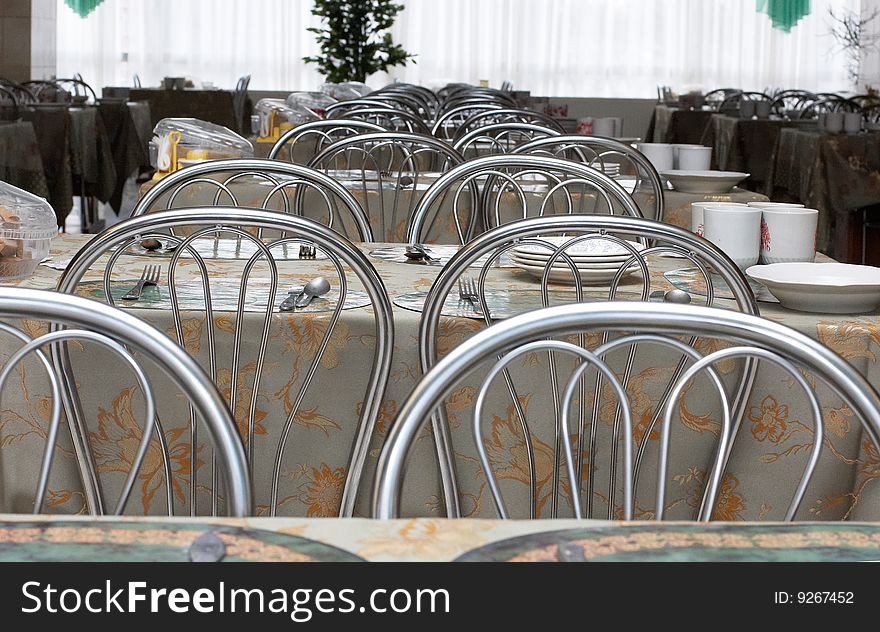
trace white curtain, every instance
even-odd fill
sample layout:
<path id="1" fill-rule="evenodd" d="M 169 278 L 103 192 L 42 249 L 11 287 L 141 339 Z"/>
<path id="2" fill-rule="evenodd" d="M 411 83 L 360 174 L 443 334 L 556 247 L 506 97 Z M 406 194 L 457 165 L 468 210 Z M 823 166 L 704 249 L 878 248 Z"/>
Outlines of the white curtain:
<path id="1" fill-rule="evenodd" d="M 417 56 L 417 63 L 369 78 L 376 87 L 392 79 L 432 85 L 454 80 L 476 83 L 483 78 L 496 86 L 506 80 L 539 96 L 653 97 L 659 83 L 681 90 L 690 88 L 739 87 L 759 90 L 768 87 L 795 87 L 817 91 L 849 90 L 844 61 L 829 33 L 828 6 L 858 10 L 861 0 L 813 0 L 813 12 L 788 33 L 773 29 L 766 15 L 757 13 L 755 0 L 402 0 L 406 6 L 394 28 L 395 39 Z M 93 85 L 130 85 L 133 74 L 138 74 L 144 85 L 157 85 L 163 76 L 189 76 L 230 88 L 241 75 L 252 74 L 251 88 L 259 90 L 314 90 L 323 81 L 317 71 L 300 59 L 316 52 L 313 34 L 304 30 L 316 22 L 310 14 L 312 0 L 107 0 L 84 20 L 58 0 L 58 74 L 66 76 L 78 71 Z"/>

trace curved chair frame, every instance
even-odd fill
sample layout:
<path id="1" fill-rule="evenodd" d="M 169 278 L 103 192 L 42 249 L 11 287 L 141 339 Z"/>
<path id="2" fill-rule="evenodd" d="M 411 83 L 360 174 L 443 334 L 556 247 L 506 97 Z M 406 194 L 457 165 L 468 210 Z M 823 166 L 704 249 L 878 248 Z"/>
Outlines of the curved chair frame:
<path id="1" fill-rule="evenodd" d="M 386 107 L 380 107 L 380 103 L 372 103 L 373 107 L 358 107 L 344 111 L 338 108 L 339 116 L 332 116 L 336 112 L 328 113 L 328 119 L 341 118 L 357 120 L 366 120 L 381 126 L 389 131 L 403 131 L 392 121 L 396 119 L 402 122 L 407 132 L 430 135 L 430 130 L 424 120 L 420 117 L 407 111 Z M 350 103 L 344 100 L 341 104 Z"/>
<path id="2" fill-rule="evenodd" d="M 147 237 L 169 239 L 163 231 L 175 227 L 204 227 L 187 237 L 174 237 L 177 247 L 169 263 L 169 285 L 176 309 L 174 315 L 179 341 L 183 345 L 179 307 L 175 297 L 173 270 L 185 249 L 202 270 L 208 323 L 214 323 L 204 259 L 190 245 L 194 239 L 223 232 L 233 233 L 257 246 L 256 253 L 247 260 L 242 281 L 242 297 L 253 265 L 261 259 L 268 261 L 272 272 L 272 295 L 277 284 L 277 271 L 269 252 L 271 246 L 292 242 L 314 244 L 330 258 L 340 276 L 340 298 L 318 351 L 287 419 L 275 459 L 273 478 L 271 514 L 275 514 L 279 473 L 288 433 L 308 385 L 318 367 L 344 303 L 345 277 L 341 264 L 346 263 L 359 279 L 370 299 L 375 317 L 376 349 L 358 421 L 341 501 L 340 516 L 352 516 L 359 483 L 390 372 L 394 330 L 391 303 L 382 281 L 368 259 L 349 241 L 327 227 L 307 219 L 263 210 L 226 207 L 163 210 L 128 219 L 112 226 L 92 239 L 69 263 L 58 284 L 58 292 L 73 293 L 82 277 L 100 257 L 115 248 L 105 270 L 105 294 L 109 296 L 109 276 L 116 259 L 130 246 Z M 275 308 L 273 299 L 268 302 L 262 325 L 262 335 L 253 387 L 253 396 L 249 413 L 249 454 L 253 461 L 253 429 L 255 405 L 260 383 L 259 369 L 264 358 L 270 321 Z M 236 374 L 241 336 L 244 307 L 240 300 L 236 317 L 235 338 L 232 373 Z M 241 229 L 241 226 L 277 231 L 286 236 L 267 244 Z M 209 327 L 209 340 L 212 376 L 217 374 L 212 331 Z M 236 400 L 234 386 L 229 398 L 233 404 Z M 190 510 L 195 511 L 194 499 Z M 197 440 L 193 431 L 192 441 Z M 192 449 L 191 458 L 197 453 Z"/>
<path id="3" fill-rule="evenodd" d="M 862 421 L 862 426 L 875 446 L 880 445 L 880 398 L 868 382 L 844 359 L 817 341 L 781 324 L 751 315 L 710 308 L 665 304 L 623 303 L 616 302 L 559 306 L 516 316 L 479 333 L 454 349 L 425 376 L 401 408 L 380 455 L 374 491 L 374 516 L 382 520 L 397 517 L 403 469 L 409 447 L 418 431 L 462 376 L 483 359 L 508 352 L 528 342 L 591 330 L 622 332 L 649 330 L 652 334 L 673 337 L 683 332 L 732 340 L 747 346 L 717 352 L 694 364 L 683 377 L 680 386 L 709 363 L 728 357 L 758 357 L 778 363 L 796 379 L 799 367 L 808 367 L 811 373 L 833 388 Z M 822 442 L 817 442 L 786 516 L 792 519 L 812 473 Z M 657 518 L 661 520 L 669 423 L 664 423 L 657 500 Z M 700 517 L 705 520 L 711 516 L 711 503 L 704 503 Z M 723 459 L 716 465 L 714 483 L 724 468 Z M 815 417 L 816 435 L 821 436 L 821 418 Z M 632 505 L 624 506 L 626 517 L 632 516 Z M 813 413 L 821 415 L 813 398 Z M 672 418 L 670 407 L 666 412 L 666 422 Z M 737 436 L 734 428 L 731 440 Z"/>
<path id="4" fill-rule="evenodd" d="M 15 335 L 25 344 L 3 369 L 4 379 L 17 360 L 33 350 L 49 371 L 55 398 L 35 504 L 35 513 L 41 509 L 60 422 L 60 405 L 64 407 L 82 481 L 86 505 L 92 515 L 105 515 L 105 503 L 82 415 L 75 412 L 80 409 L 78 391 L 67 353 L 66 340 L 88 339 L 115 352 L 134 370 L 147 401 L 147 415 L 141 445 L 114 513 L 119 516 L 123 511 L 152 435 L 151 426 L 163 441 L 147 379 L 131 356 L 129 349 L 147 356 L 185 395 L 205 425 L 218 455 L 227 493 L 229 514 L 240 517 L 252 515 L 252 489 L 245 451 L 233 419 L 219 391 L 193 359 L 169 338 L 137 317 L 108 305 L 80 297 L 60 293 L 4 286 L 0 291 L 0 314 L 4 318 L 37 319 L 53 323 L 49 333 L 32 340 L 25 334 L 7 325 L 2 326 L 4 332 Z M 46 343 L 51 344 L 52 367 L 38 348 Z M 169 493 L 169 515 L 173 512 Z"/>
<path id="5" fill-rule="evenodd" d="M 510 179 L 501 170 L 513 168 L 532 173 L 549 171 L 565 174 L 575 179 L 561 182 L 548 191 L 548 197 L 566 183 L 589 185 L 601 192 L 603 197 L 610 210 L 614 201 L 620 204 L 629 216 L 642 218 L 641 212 L 629 194 L 616 182 L 597 170 L 576 162 L 540 156 L 517 154 L 493 155 L 468 161 L 444 174 L 428 189 L 413 212 L 407 235 L 408 242 L 416 244 L 420 241 L 431 206 L 456 181 L 463 180 L 468 183 L 475 181 L 482 175 L 489 176 L 483 186 L 480 198 L 481 211 L 486 229 L 491 226 L 488 204 L 489 195 L 498 178 L 509 184 Z M 456 192 L 456 202 L 462 188 L 462 183 Z M 562 217 L 574 217 L 572 213 Z"/>
<path id="6" fill-rule="evenodd" d="M 131 213 L 132 218 L 148 213 L 157 200 L 167 192 L 172 191 L 168 204 L 173 204 L 174 198 L 183 188 L 197 182 L 216 187 L 214 207 L 218 206 L 221 195 L 229 196 L 232 207 L 239 206 L 236 198 L 227 185 L 235 179 L 248 175 L 267 179 L 274 185 L 263 203 L 264 210 L 275 194 L 280 192 L 285 208 L 285 214 L 289 214 L 289 203 L 283 189 L 294 184 L 303 184 L 307 187 L 299 187 L 294 205 L 294 214 L 301 215 L 303 188 L 313 188 L 326 189 L 335 195 L 347 208 L 358 229 L 360 241 L 374 241 L 368 218 L 357 201 L 348 190 L 330 176 L 305 166 L 274 160 L 246 158 L 238 159 L 215 160 L 188 166 L 165 177 L 154 185 L 137 203 Z M 207 176 L 230 172 L 236 172 L 224 182 L 213 180 Z M 333 216 L 328 200 L 331 225 Z M 281 176 L 288 179 L 280 179 L 272 176 Z"/>
<path id="7" fill-rule="evenodd" d="M 331 134 L 333 130 L 349 130 L 353 136 L 360 133 L 381 132 L 386 130 L 382 127 L 367 121 L 339 119 L 326 119 L 303 124 L 287 131 L 275 142 L 268 155 L 268 159 L 276 159 L 284 146 L 288 145 L 290 162 L 293 162 L 293 152 L 295 144 L 304 136 L 316 136 L 327 141 L 324 147 L 337 141 L 342 138 L 332 138 Z M 323 147 L 319 145 L 317 155 Z"/>
<path id="8" fill-rule="evenodd" d="M 462 123 L 475 113 L 490 110 L 496 110 L 505 109 L 504 105 L 494 102 L 485 101 L 477 103 L 461 105 L 450 109 L 443 112 L 437 116 L 431 131 L 432 135 L 451 142 L 454 137 L 456 132 Z M 452 130 L 451 134 L 440 135 L 445 131 L 449 130 L 450 126 Z M 447 123 L 458 121 L 457 125 L 451 126 Z"/>
<path id="9" fill-rule="evenodd" d="M 636 217 L 602 215 L 568 216 L 532 218 L 504 224 L 473 239 L 449 260 L 432 285 L 425 302 L 419 330 L 420 363 L 424 374 L 438 362 L 438 337 L 440 319 L 446 296 L 452 291 L 458 278 L 484 256 L 487 261 L 480 274 L 479 293 L 482 297 L 488 265 L 508 247 L 518 240 L 539 239 L 542 234 L 571 232 L 634 237 L 648 243 L 655 241 L 664 242 L 658 250 L 678 249 L 682 255 L 700 267 L 699 260 L 716 270 L 737 298 L 737 306 L 742 312 L 757 315 L 759 310 L 750 286 L 743 274 L 723 252 L 711 243 L 682 228 Z M 448 517 L 460 517 L 459 498 L 449 431 L 443 408 L 436 412 L 433 426 Z M 744 413 L 756 370 L 754 362 L 747 362 L 733 407 L 736 426 Z M 609 293 L 610 298 L 614 298 L 617 284 L 623 274 L 619 272 Z M 515 407 L 517 399 L 507 378 L 508 385 Z M 542 285 L 546 290 L 547 276 L 551 262 L 546 269 Z M 710 290 L 713 284 L 704 269 L 704 277 Z M 490 314 L 484 313 L 487 326 L 491 323 Z M 644 279 L 648 278 L 646 266 L 642 266 Z M 711 304 L 713 298 L 710 292 L 706 303 Z M 561 255 L 562 260 L 568 262 L 566 255 Z M 657 415 L 651 423 L 657 423 Z M 635 467 L 641 459 L 641 451 Z"/>
<path id="10" fill-rule="evenodd" d="M 550 116 L 535 111 L 509 108 L 491 109 L 476 113 L 464 120 L 457 130 L 453 142 L 457 141 L 471 131 L 494 124 L 505 123 L 525 123 L 554 130 L 560 134 L 564 133 L 562 126 Z M 483 123 L 484 119 L 490 122 Z"/>
<path id="11" fill-rule="evenodd" d="M 468 150 L 472 144 L 481 140 L 492 145 L 493 152 L 487 155 L 510 153 L 519 145 L 528 143 L 540 138 L 560 136 L 560 132 L 554 129 L 527 123 L 507 122 L 509 123 L 495 123 L 474 129 L 459 138 L 454 142 L 453 147 L 463 155 L 467 157 Z M 511 143 L 508 138 L 506 142 L 499 142 L 514 133 L 527 137 L 527 140 Z"/>
<path id="12" fill-rule="evenodd" d="M 655 200 L 654 219 L 663 222 L 664 208 L 664 185 L 655 167 L 646 156 L 630 145 L 609 138 L 581 135 L 562 135 L 564 136 L 540 138 L 515 148 L 512 154 L 548 154 L 554 157 L 559 157 L 559 152 L 569 150 L 579 155 L 588 166 L 598 161 L 602 164 L 604 155 L 622 155 L 646 175 Z M 590 149 L 596 158 L 590 159 L 581 152 L 581 148 Z M 642 180 L 637 173 L 633 194 Z M 600 147 L 602 151 L 595 149 Z"/>

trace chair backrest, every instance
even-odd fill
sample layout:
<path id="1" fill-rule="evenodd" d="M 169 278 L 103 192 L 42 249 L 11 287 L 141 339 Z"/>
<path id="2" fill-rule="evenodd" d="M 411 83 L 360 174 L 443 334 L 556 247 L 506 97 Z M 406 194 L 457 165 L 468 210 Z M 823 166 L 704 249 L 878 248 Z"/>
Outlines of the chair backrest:
<path id="1" fill-rule="evenodd" d="M 591 216 L 546 216 L 505 224 L 473 239 L 448 261 L 432 286 L 425 300 L 419 332 L 420 361 L 423 372 L 428 372 L 439 360 L 440 348 L 449 348 L 448 329 L 445 334 L 440 317 L 448 312 L 451 292 L 464 276 L 474 275 L 475 293 L 484 309 L 476 317 L 488 326 L 496 319 L 510 316 L 511 308 L 493 305 L 489 298 L 510 282 L 510 274 L 520 268 L 541 276 L 540 285 L 532 290 L 532 305 L 517 309 L 532 309 L 549 305 L 551 295 L 555 303 L 618 299 L 627 295 L 636 301 L 654 301 L 658 290 L 664 297 L 663 285 L 652 273 L 663 267 L 666 255 L 677 256 L 675 268 L 688 273 L 690 291 L 707 306 L 716 306 L 716 296 L 726 287 L 725 298 L 733 299 L 743 313 L 758 314 L 758 307 L 747 280 L 733 262 L 713 244 L 682 228 L 636 217 L 595 215 Z M 435 417 L 434 430 L 447 509 L 451 516 L 459 515 L 459 484 L 455 477 L 446 409 L 440 408 Z M 584 287 L 597 282 L 575 276 L 576 262 L 562 251 L 599 240 L 601 249 L 617 248 L 624 258 L 608 264 L 599 288 Z M 734 408 L 737 419 L 742 416 L 754 375 L 754 366 L 747 361 L 735 383 Z M 641 379 L 633 368 L 642 357 L 633 346 L 623 378 L 624 387 L 632 388 L 631 382 Z M 525 419 L 520 396 L 506 370 L 504 374 L 510 402 L 519 419 Z M 640 411 L 642 421 L 646 422 L 645 436 L 650 435 L 660 416 L 662 406 Z M 530 507 L 533 518 L 537 510 L 536 472 L 530 471 Z M 518 253 L 527 245 L 534 251 L 547 253 L 543 262 L 533 263 Z M 551 278 L 556 282 L 575 282 L 574 291 L 563 292 L 547 286 Z M 669 368 L 674 380 L 684 369 L 683 361 Z M 556 515 L 558 486 L 554 483 L 551 502 L 552 512 Z M 643 443 L 636 458 L 636 471 L 641 465 L 645 447 Z M 487 294 L 485 287 L 491 272 L 493 289 Z M 592 491 L 590 487 L 588 514 L 592 516 Z M 595 434 L 591 434 L 589 454 L 593 454 Z M 555 368 L 551 364 L 551 382 L 556 383 Z M 528 290 L 511 288 L 517 296 Z M 557 239 L 548 235 L 566 235 Z M 634 279 L 626 274 L 641 275 Z M 578 470 L 583 460 L 578 457 Z"/>
<path id="2" fill-rule="evenodd" d="M 378 125 L 389 131 L 398 131 L 430 135 L 430 129 L 422 118 L 410 112 L 388 107 L 382 107 L 377 103 L 373 103 L 372 107 L 362 106 L 351 108 L 340 108 L 328 113 L 328 119 L 342 118 L 353 120 L 364 120 Z M 342 101 L 339 105 L 348 104 L 348 101 Z"/>
<path id="3" fill-rule="evenodd" d="M 464 159 L 449 145 L 431 136 L 398 132 L 381 132 L 351 136 L 328 146 L 309 163 L 309 167 L 321 170 L 340 180 L 345 180 L 348 190 L 352 192 L 366 212 L 377 239 L 381 241 L 399 242 L 404 240 L 412 211 L 426 191 L 439 175 L 463 163 Z"/>
<path id="4" fill-rule="evenodd" d="M 631 145 L 607 138 L 582 135 L 565 135 L 540 138 L 515 148 L 512 153 L 521 154 L 544 155 L 584 163 L 613 177 L 619 173 L 624 178 L 615 178 L 640 205 L 645 217 L 663 221 L 664 201 L 663 197 L 664 185 L 656 169 L 647 157 Z"/>
<path id="5" fill-rule="evenodd" d="M 496 102 L 486 101 L 481 101 L 476 103 L 461 105 L 442 112 L 437 117 L 432 128 L 432 135 L 448 141 L 452 141 L 461 125 L 474 114 L 489 110 L 495 110 L 504 108 L 505 106 Z"/>
<path id="6" fill-rule="evenodd" d="M 528 123 L 506 122 L 508 123 L 496 123 L 476 128 L 458 138 L 453 145 L 456 150 L 468 159 L 493 155 L 511 153 L 520 145 L 530 142 L 536 139 L 561 135 L 559 130 Z"/>
<path id="7" fill-rule="evenodd" d="M 344 186 L 328 175 L 307 167 L 281 161 L 246 158 L 208 161 L 186 167 L 159 180 L 138 201 L 131 213 L 132 217 L 159 210 L 174 208 L 176 203 L 183 206 L 239 206 L 278 210 L 290 215 L 304 216 L 326 222 L 328 226 L 359 241 L 374 241 L 367 216 L 354 197 Z"/>
<path id="8" fill-rule="evenodd" d="M 268 159 L 283 159 L 282 152 L 285 146 L 288 148 L 287 160 L 292 163 L 305 165 L 327 146 L 343 138 L 358 134 L 385 131 L 381 126 L 361 120 L 327 119 L 299 125 L 287 131 L 275 142 L 268 155 Z"/>
<path id="9" fill-rule="evenodd" d="M 153 382 L 147 374 L 147 365 L 157 369 L 190 405 L 194 419 L 206 428 L 216 455 L 225 490 L 229 515 L 247 516 L 252 514 L 250 478 L 244 448 L 223 397 L 198 364 L 163 333 L 123 310 L 78 296 L 12 287 L 1 287 L 0 292 L 0 333 L 20 344 L 0 369 L 0 391 L 9 394 L 12 373 L 25 390 L 27 377 L 21 360 L 34 355 L 48 376 L 50 396 L 45 398 L 52 411 L 47 411 L 46 446 L 35 474 L 34 514 L 43 512 L 55 454 L 66 450 L 59 443 L 63 410 L 81 479 L 85 511 L 93 515 L 124 514 L 136 482 L 146 477 L 145 460 L 153 460 L 158 445 L 162 466 L 151 463 L 165 487 L 165 507 L 170 516 L 173 512 L 170 457 L 165 439 L 167 430 L 158 416 Z M 113 459 L 99 431 L 82 416 L 82 399 L 95 387 L 104 397 L 107 386 L 103 379 L 114 373 L 133 377 L 133 404 L 126 420 L 130 451 Z M 83 354 L 103 350 L 103 374 L 86 386 L 87 375 L 95 372 L 94 362 L 71 362 L 71 345 Z M 103 492 L 110 486 L 98 471 L 125 476 L 118 499 L 110 500 Z M 24 392 L 25 398 L 37 399 L 40 391 Z M 25 322 L 21 330 L 9 322 L 20 319 Z M 30 413 L 19 410 L 22 420 Z M 139 400 L 143 400 L 143 417 Z"/>
<path id="10" fill-rule="evenodd" d="M 551 117 L 535 111 L 510 108 L 490 109 L 473 114 L 460 125 L 453 140 L 457 141 L 471 131 L 493 124 L 504 123 L 525 123 L 551 129 L 561 134 L 565 131 L 560 124 Z"/>
<path id="11" fill-rule="evenodd" d="M 451 190 L 453 220 L 460 226 L 463 209 L 460 204 L 463 195 L 471 199 L 474 183 L 479 187 L 479 208 L 467 207 L 469 231 L 459 230 L 461 243 L 468 241 L 480 229 L 485 230 L 516 219 L 562 213 L 566 215 L 621 212 L 634 217 L 641 217 L 641 212 L 635 202 L 620 185 L 597 170 L 577 162 L 532 155 L 507 154 L 479 158 L 452 169 L 436 180 L 421 198 L 412 215 L 407 233 L 408 242 L 417 243 L 423 242 L 430 229 L 429 222 L 438 220 L 436 216 L 440 203 L 447 200 Z"/>
<path id="12" fill-rule="evenodd" d="M 118 279 L 140 263 L 130 255 L 141 252 L 144 239 L 158 239 L 164 248 L 145 261 L 161 267 L 164 259 L 168 292 L 163 287 L 144 304 L 124 302 L 149 308 L 153 318 L 171 317 L 174 324 L 167 328 L 174 341 L 205 364 L 207 372 L 223 391 L 246 446 L 249 466 L 255 485 L 268 480 L 254 505 L 273 516 L 281 505 L 298 500 L 308 506 L 300 494 L 280 492 L 285 485 L 300 484 L 282 465 L 291 458 L 287 446 L 304 446 L 311 459 L 322 449 L 332 452 L 316 469 L 341 461 L 331 472 L 339 478 L 339 506 L 327 507 L 333 495 L 319 500 L 313 513 L 351 515 L 389 375 L 393 341 L 392 307 L 383 283 L 368 259 L 351 243 L 327 227 L 307 219 L 260 210 L 220 207 L 162 211 L 124 220 L 94 237 L 70 262 L 58 284 L 59 292 L 72 293 L 82 289 L 83 277 L 101 257 L 108 256 L 99 282 L 91 294 L 114 304 L 132 282 Z M 290 313 L 278 311 L 291 285 L 303 286 L 309 273 L 331 278 L 329 292 L 313 302 L 312 311 L 300 305 Z M 358 356 L 366 384 L 361 398 L 356 384 L 334 385 L 333 369 L 349 340 L 354 335 L 358 348 L 345 350 Z M 197 490 L 210 488 L 213 509 L 217 502 L 216 485 L 193 480 L 190 492 L 190 509 L 195 515 Z M 191 472 L 198 472 L 199 447 L 196 435 L 191 435 L 187 466 Z M 363 322 L 352 324 L 342 310 L 371 306 Z M 328 443 L 308 443 L 309 428 L 335 437 Z M 314 263 L 301 262 L 303 246 L 316 248 Z M 335 389 L 332 404 L 323 399 L 316 384 Z M 169 228 L 188 229 L 187 237 L 168 236 Z M 282 235 L 268 240 L 256 236 L 262 230 Z M 362 286 L 356 291 L 350 289 L 347 272 Z M 350 444 L 339 441 L 337 433 L 346 433 L 352 437 Z M 293 441 L 292 428 L 304 428 Z M 373 353 L 365 358 L 363 349 L 373 347 Z"/>
<path id="13" fill-rule="evenodd" d="M 634 420 L 623 385 L 605 358 L 611 348 L 647 342 L 688 360 L 689 369 L 677 378 L 663 413 L 664 421 L 659 441 L 653 517 L 660 520 L 666 515 L 671 427 L 683 394 L 699 373 L 710 383 L 709 393 L 720 404 L 722 421 L 712 458 L 704 473 L 704 486 L 696 492 L 697 520 L 710 520 L 717 501 L 722 501 L 726 459 L 738 432 L 719 374 L 721 364 L 735 358 L 757 359 L 784 372 L 795 388 L 809 400 L 800 422 L 814 436 L 805 469 L 798 475 L 783 517 L 791 521 L 797 512 L 823 449 L 823 416 L 813 387 L 804 376 L 803 371 L 831 390 L 848 408 L 876 451 L 880 443 L 880 397 L 852 365 L 823 344 L 782 324 L 739 312 L 686 305 L 612 302 L 558 306 L 517 316 L 480 332 L 454 349 L 428 372 L 401 408 L 379 458 L 374 497 L 374 516 L 381 519 L 395 518 L 398 512 L 403 466 L 412 441 L 434 411 L 462 380 L 485 360 L 493 362 L 487 383 L 518 359 L 543 352 L 574 357 L 578 361 L 561 389 L 560 442 L 564 447 L 568 496 L 574 507 L 583 507 L 582 481 L 574 467 L 569 409 L 576 400 L 578 380 L 589 367 L 611 385 L 610 396 L 621 412 L 612 441 L 623 454 L 621 518 L 630 519 L 636 515 L 633 432 Z M 476 395 L 478 404 L 472 422 L 480 460 L 499 513 L 507 515 L 498 484 L 484 440 L 485 420 L 478 409 L 486 391 L 481 388 Z M 707 337 L 734 345 L 693 353 L 678 342 L 681 335 Z M 587 335 L 609 331 L 621 336 L 590 350 L 570 342 L 572 335 Z M 778 472 L 762 484 L 780 487 L 786 482 Z M 749 473 L 739 470 L 738 477 L 745 478 Z M 589 479 L 596 473 L 591 467 Z"/>
<path id="14" fill-rule="evenodd" d="M 238 132 L 246 128 L 244 121 L 245 106 L 247 101 L 249 84 L 251 79 L 251 75 L 246 75 L 239 78 L 233 96 L 233 109 Z"/>

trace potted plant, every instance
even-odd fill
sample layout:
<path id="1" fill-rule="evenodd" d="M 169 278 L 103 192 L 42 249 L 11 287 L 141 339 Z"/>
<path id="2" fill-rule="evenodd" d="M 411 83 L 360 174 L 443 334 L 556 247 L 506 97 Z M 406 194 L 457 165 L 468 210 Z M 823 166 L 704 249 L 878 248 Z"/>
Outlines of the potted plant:
<path id="1" fill-rule="evenodd" d="M 321 18 L 322 26 L 307 29 L 316 34 L 320 49 L 320 55 L 303 58 L 305 62 L 317 64 L 329 83 L 341 83 L 349 81 L 365 82 L 369 75 L 396 66 L 405 64 L 415 57 L 395 43 L 389 31 L 397 15 L 405 7 L 390 0 L 316 0 L 312 14 Z"/>

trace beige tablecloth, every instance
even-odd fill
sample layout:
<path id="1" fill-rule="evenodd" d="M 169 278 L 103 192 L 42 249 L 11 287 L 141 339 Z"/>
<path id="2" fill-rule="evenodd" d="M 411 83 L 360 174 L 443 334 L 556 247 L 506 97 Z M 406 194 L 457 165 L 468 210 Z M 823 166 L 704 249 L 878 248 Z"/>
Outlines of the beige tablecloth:
<path id="1" fill-rule="evenodd" d="M 301 409 L 282 466 L 280 515 L 321 516 L 335 512 L 372 351 L 373 320 L 369 309 L 345 309 Z M 814 439 L 804 398 L 787 376 L 762 366 L 724 483 L 715 517 L 725 520 L 767 520 L 781 517 Z M 827 397 L 823 402 L 825 417 L 825 450 L 799 516 L 819 520 L 843 518 L 878 519 L 875 479 L 880 473 L 877 450 L 863 444 L 861 430 L 848 409 Z M 269 473 L 282 421 L 290 409 L 290 400 L 326 329 L 328 312 L 274 314 L 257 413 L 255 483 L 258 512 L 267 511 Z M 141 406 L 133 378 L 113 366 L 102 351 L 76 348 L 72 353 L 87 412 L 94 421 L 92 440 L 108 497 L 113 499 L 135 448 Z M 49 414 L 49 389 L 37 365 L 31 365 L 21 381 L 6 388 L 0 425 L 0 511 L 28 512 Z M 720 423 L 713 399 L 692 394 L 684 401 L 682 422 L 674 427 L 667 514 L 670 519 L 691 518 Z M 821 340 L 853 363 L 875 386 L 880 384 L 876 360 L 880 315 L 836 316 L 791 312 L 771 303 L 761 303 L 763 314 Z M 393 367 L 359 499 L 359 514 L 368 515 L 372 473 L 382 441 L 398 409 L 419 378 L 417 331 L 420 312 L 396 306 Z M 511 402 L 503 389 L 490 395 L 484 423 L 490 454 L 500 470 L 502 488 L 513 508 L 526 492 L 527 472 Z M 475 391 L 467 384 L 451 398 L 449 410 L 465 515 L 491 517 L 496 514 L 470 438 L 470 415 Z M 552 428 L 548 418 L 536 411 L 551 411 L 546 371 L 530 360 L 512 373 L 533 423 L 541 516 L 549 516 Z M 163 378 L 155 377 L 173 463 L 176 509 L 188 514 L 189 477 L 189 413 L 179 394 Z M 415 442 L 404 492 L 403 515 L 439 515 L 441 508 L 433 441 L 426 431 Z M 645 436 L 648 411 L 652 409 L 675 360 L 660 352 L 641 355 L 630 388 L 638 441 Z M 50 485 L 49 510 L 65 513 L 81 512 L 83 503 L 70 447 L 59 447 Z M 385 282 L 392 299 L 429 288 L 438 271 L 436 267 L 371 259 Z M 493 270 L 489 284 L 516 312 L 540 304 L 533 280 L 519 270 Z M 136 486 L 129 513 L 161 513 L 165 485 L 157 452 L 152 452 Z M 253 373 L 259 314 L 248 312 L 245 321 L 236 416 L 244 423 Z M 128 309 L 173 336 L 173 324 L 167 304 L 167 257 L 163 264 L 162 287 Z M 235 318 L 219 304 L 213 321 L 220 360 L 219 382 L 224 391 L 230 387 L 229 359 Z M 657 430 L 648 435 L 649 444 L 639 485 L 637 516 L 652 515 Z M 187 346 L 203 362 L 208 361 L 204 319 L 191 299 L 182 321 Z M 440 321 L 441 354 L 484 327 L 476 318 L 449 317 Z M 221 303 L 237 292 L 240 261 L 212 261 L 214 297 Z M 331 275 L 327 262 L 280 262 L 281 288 L 296 287 L 316 274 Z M 117 263 L 114 288 L 131 286 L 150 257 L 124 255 Z M 209 453 L 206 447 L 198 453 L 200 511 L 208 511 Z M 88 237 L 63 235 L 53 243 L 52 257 L 59 260 L 71 255 Z M 60 273 L 41 265 L 36 275 L 21 285 L 52 289 Z M 662 259 L 652 271 L 652 287 L 669 287 L 661 273 L 683 265 L 679 259 Z M 596 517 L 605 517 L 605 482 L 597 475 Z M 597 448 L 597 472 L 605 471 L 610 438 L 604 437 Z M 609 433 L 614 405 L 602 409 L 600 433 Z M 100 287 L 94 283 L 81 285 L 83 295 L 101 296 Z M 626 298 L 640 283 L 635 279 L 621 290 Z M 0 356 L 6 358 L 13 347 L 5 338 Z M 193 284 L 191 273 L 185 268 L 177 278 Z M 736 367 L 723 365 L 720 369 L 728 380 Z M 102 270 L 95 270 L 87 279 L 99 279 Z M 563 501 L 560 516 L 570 511 Z M 563 294 L 551 301 L 570 301 Z M 380 244 L 364 246 L 367 253 Z"/>

